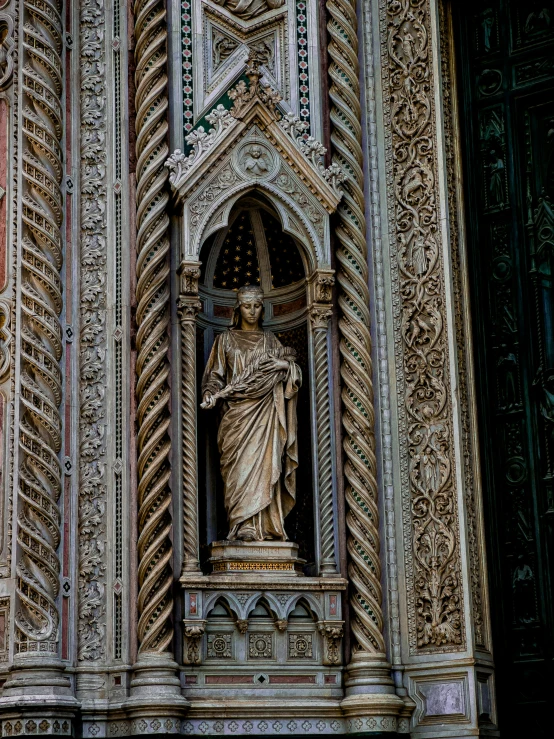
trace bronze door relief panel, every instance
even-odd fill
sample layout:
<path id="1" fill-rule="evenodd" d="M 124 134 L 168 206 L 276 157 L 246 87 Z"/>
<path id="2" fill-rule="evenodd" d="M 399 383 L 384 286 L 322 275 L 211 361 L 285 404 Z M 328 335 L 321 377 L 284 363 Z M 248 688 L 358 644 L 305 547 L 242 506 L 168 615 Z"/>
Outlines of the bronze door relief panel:
<path id="1" fill-rule="evenodd" d="M 462 92 L 461 113 L 465 171 L 474 330 L 489 562 L 494 649 L 500 705 L 500 728 L 517 725 L 519 731 L 538 737 L 547 735 L 549 688 L 553 679 L 554 634 L 552 576 L 554 505 L 554 326 L 553 322 L 554 146 L 554 8 L 551 2 L 496 1 L 455 10 L 454 24 L 457 28 Z"/>

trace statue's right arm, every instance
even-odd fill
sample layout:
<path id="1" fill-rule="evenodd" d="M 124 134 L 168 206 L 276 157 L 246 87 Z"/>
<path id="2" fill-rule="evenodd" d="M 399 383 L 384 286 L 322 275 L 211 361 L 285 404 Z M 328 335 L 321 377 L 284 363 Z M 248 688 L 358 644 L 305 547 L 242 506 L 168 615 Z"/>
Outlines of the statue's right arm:
<path id="1" fill-rule="evenodd" d="M 206 395 L 212 396 L 228 384 L 226 382 L 227 369 L 226 364 L 224 334 L 216 336 L 207 364 L 204 371 L 202 382 L 202 396 L 205 403 L 206 401 Z"/>

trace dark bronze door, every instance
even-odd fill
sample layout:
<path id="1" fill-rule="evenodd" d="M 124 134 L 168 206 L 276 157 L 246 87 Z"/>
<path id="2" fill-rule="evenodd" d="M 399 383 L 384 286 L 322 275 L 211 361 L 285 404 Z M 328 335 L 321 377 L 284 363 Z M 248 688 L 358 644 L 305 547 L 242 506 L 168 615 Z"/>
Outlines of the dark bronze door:
<path id="1" fill-rule="evenodd" d="M 457 42 L 468 244 L 471 271 L 473 328 L 475 337 L 480 441 L 482 446 L 489 574 L 501 736 L 533 737 L 552 736 L 551 704 L 553 683 L 554 629 L 553 609 L 554 523 L 554 27 L 554 2 L 545 0 L 497 0 L 493 2 L 453 2 Z"/>

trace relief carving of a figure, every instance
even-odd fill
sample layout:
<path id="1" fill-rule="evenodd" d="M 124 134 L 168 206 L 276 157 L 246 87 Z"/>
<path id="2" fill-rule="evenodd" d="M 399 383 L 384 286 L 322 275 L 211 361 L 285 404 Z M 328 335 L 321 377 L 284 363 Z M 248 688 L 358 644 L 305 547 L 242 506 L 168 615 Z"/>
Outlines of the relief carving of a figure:
<path id="1" fill-rule="evenodd" d="M 284 6 L 285 0 L 214 0 L 217 4 L 229 10 L 230 12 L 244 20 L 248 20 L 258 16 L 272 9 L 278 8 Z"/>
<path id="2" fill-rule="evenodd" d="M 203 408 L 214 408 L 218 402 L 223 402 L 223 413 L 218 432 L 218 443 L 221 471 L 224 483 L 224 499 L 230 530 L 227 538 L 231 540 L 260 541 L 266 539 L 287 540 L 283 520 L 294 506 L 296 494 L 296 469 L 298 465 L 296 399 L 302 381 L 300 369 L 294 360 L 293 350 L 283 346 L 272 332 L 262 329 L 263 291 L 258 286 L 246 286 L 239 290 L 231 328 L 216 337 L 204 374 L 202 384 Z"/>

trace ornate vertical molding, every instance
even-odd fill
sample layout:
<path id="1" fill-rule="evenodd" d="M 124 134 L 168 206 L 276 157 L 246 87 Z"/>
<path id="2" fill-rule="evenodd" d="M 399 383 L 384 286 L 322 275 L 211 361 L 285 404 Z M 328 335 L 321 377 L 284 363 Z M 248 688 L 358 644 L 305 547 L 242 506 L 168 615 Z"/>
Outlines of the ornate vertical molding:
<path id="1" fill-rule="evenodd" d="M 399 414 L 399 430 L 405 463 L 403 470 L 404 489 L 410 491 L 404 510 L 404 528 L 407 588 L 411 596 L 408 601 L 410 652 L 465 648 L 465 641 L 459 543 L 459 531 L 450 378 L 450 362 L 447 338 L 447 322 L 436 138 L 436 126 L 429 3 L 421 0 L 391 0 L 383 4 L 381 38 L 387 63 L 383 65 L 387 147 L 389 155 L 387 177 L 391 247 L 397 259 L 392 270 L 398 298 L 394 320 L 402 340 L 396 343 L 397 374 L 404 405 Z"/>
<path id="2" fill-rule="evenodd" d="M 106 566 L 104 555 L 106 548 L 106 452 L 107 402 L 106 398 L 107 360 L 106 312 L 107 308 L 106 160 L 107 156 L 105 54 L 105 8 L 103 0 L 84 0 L 80 10 L 81 123 L 81 231 L 80 368 L 80 414 L 79 563 L 78 659 L 82 662 L 96 662 L 106 658 L 106 604 L 105 600 Z"/>
<path id="3" fill-rule="evenodd" d="M 48 22 L 33 1 L 24 3 L 23 49 L 25 61 L 22 90 L 26 103 L 23 107 L 22 198 L 23 237 L 21 247 L 21 392 L 19 444 L 20 449 L 17 534 L 18 554 L 18 606 L 16 614 L 16 650 L 19 655 L 45 652 L 51 657 L 57 658 L 59 616 L 57 602 L 60 566 L 57 551 L 61 539 L 58 501 L 61 493 L 61 465 L 58 458 L 61 447 L 61 418 L 59 410 L 62 388 L 60 365 L 62 354 L 62 332 L 59 318 L 62 308 L 61 274 L 63 251 L 61 227 L 63 215 L 62 174 L 62 151 L 63 123 L 62 104 L 63 74 L 61 60 L 63 41 L 59 5 L 46 0 L 45 5 Z"/>
<path id="4" fill-rule="evenodd" d="M 198 282 L 200 275 L 199 264 L 182 264 L 181 269 L 181 277 L 182 293 L 179 300 L 178 309 L 181 325 L 181 390 L 182 426 L 183 501 L 183 573 L 200 573 L 199 554 L 199 542 L 198 521 L 196 415 L 197 411 L 196 374 L 196 317 L 202 306 L 198 296 Z"/>
<path id="5" fill-rule="evenodd" d="M 352 0 L 328 0 L 327 7 L 330 17 L 328 25 L 330 65 L 329 64 L 333 159 L 348 175 L 342 200 L 338 208 L 338 223 L 336 228 L 340 317 L 339 321 L 343 412 L 349 565 L 348 573 L 352 589 L 351 602 L 352 614 L 351 625 L 354 644 L 346 682 L 347 696 L 342 705 L 353 731 L 362 716 L 380 716 L 368 728 L 397 730 L 396 717 L 404 704 L 394 693 L 389 666 L 386 660 L 383 627 L 381 576 L 375 449 L 366 229 L 362 161 L 363 163 L 356 7 Z"/>
<path id="6" fill-rule="evenodd" d="M 64 99 L 62 4 L 54 0 L 25 0 L 20 8 L 19 35 L 18 116 L 16 124 L 21 132 L 21 144 L 16 165 L 19 175 L 17 209 L 14 214 L 18 231 L 16 266 L 16 404 L 15 431 L 18 442 L 15 482 L 16 490 L 14 548 L 16 595 L 14 612 L 15 636 L 14 668 L 0 698 L 3 721 L 17 716 L 26 719 L 21 730 L 30 734 L 38 719 L 50 734 L 52 713 L 62 719 L 69 734 L 76 704 L 69 679 L 64 676 L 59 652 L 60 615 L 59 611 L 61 519 L 59 503 L 62 485 L 62 469 L 59 457 L 62 446 L 62 371 L 63 338 L 60 316 L 63 306 L 61 275 L 64 249 L 62 226 L 64 215 L 63 175 Z M 5 721 L 3 731 L 9 730 Z"/>

